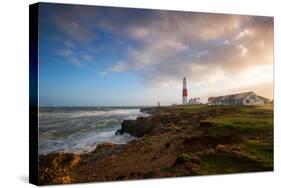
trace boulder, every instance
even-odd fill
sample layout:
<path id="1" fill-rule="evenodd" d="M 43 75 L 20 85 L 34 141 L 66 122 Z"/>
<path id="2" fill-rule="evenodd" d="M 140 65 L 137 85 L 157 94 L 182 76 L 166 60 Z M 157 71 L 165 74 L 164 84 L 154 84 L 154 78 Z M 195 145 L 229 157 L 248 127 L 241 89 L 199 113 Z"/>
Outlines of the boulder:
<path id="1" fill-rule="evenodd" d="M 152 132 L 155 126 L 154 125 L 150 120 L 150 118 L 146 117 L 140 117 L 136 119 L 138 120 L 124 120 L 121 125 L 121 129 L 118 131 L 116 132 L 119 134 L 129 133 L 130 134 L 137 137 L 141 137 L 145 135 L 143 134 L 148 134 Z"/>

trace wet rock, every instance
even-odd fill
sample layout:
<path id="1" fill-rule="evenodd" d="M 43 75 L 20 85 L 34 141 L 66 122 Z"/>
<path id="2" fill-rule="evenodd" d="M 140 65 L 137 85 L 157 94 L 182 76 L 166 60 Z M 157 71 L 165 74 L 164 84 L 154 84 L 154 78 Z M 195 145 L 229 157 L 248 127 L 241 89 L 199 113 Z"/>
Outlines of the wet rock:
<path id="1" fill-rule="evenodd" d="M 124 120 L 121 125 L 121 128 L 119 132 L 121 134 L 128 133 L 132 135 L 137 137 L 141 137 L 145 135 L 143 134 L 148 134 L 152 132 L 155 126 L 155 125 L 152 120 L 151 122 L 150 119 L 146 117 L 140 117 L 136 119 L 138 120 Z"/>
<path id="2" fill-rule="evenodd" d="M 99 144 L 95 150 L 95 152 L 103 152 L 107 150 L 112 149 L 116 147 L 116 144 L 108 142 L 104 142 L 106 143 Z"/>

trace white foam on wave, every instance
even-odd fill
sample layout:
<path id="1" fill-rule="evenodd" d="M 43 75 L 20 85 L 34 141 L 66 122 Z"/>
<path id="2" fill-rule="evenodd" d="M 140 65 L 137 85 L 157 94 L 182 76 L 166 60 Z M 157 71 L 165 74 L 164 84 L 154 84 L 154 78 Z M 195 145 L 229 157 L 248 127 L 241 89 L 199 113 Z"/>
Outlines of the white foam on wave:
<path id="1" fill-rule="evenodd" d="M 43 149 L 39 150 L 39 154 L 47 154 L 53 152 L 59 152 L 57 151 L 63 152 L 78 153 L 78 154 L 90 152 L 96 149 L 97 145 L 102 143 L 107 142 L 118 144 L 125 144 L 129 141 L 130 141 L 136 138 L 128 134 L 118 135 L 115 134 L 116 130 L 112 130 L 112 131 L 101 132 L 96 134 L 92 133 L 88 135 L 84 138 L 72 140 L 46 140 L 43 142 L 39 142 L 39 146 L 40 148 L 40 144 Z M 44 145 L 46 147 L 42 147 Z"/>
<path id="2" fill-rule="evenodd" d="M 41 112 L 40 111 L 39 116 L 44 117 L 50 117 L 52 116 L 57 117 L 69 117 L 76 118 L 81 117 L 98 116 L 102 116 L 106 117 L 111 116 L 126 116 L 129 118 L 135 118 L 138 116 L 143 115 L 145 116 L 146 114 L 142 112 L 141 113 L 139 109 L 113 109 L 109 110 L 91 110 L 87 111 L 83 110 L 71 112 L 66 112 L 68 113 L 62 112 L 51 113 L 49 112 Z"/>
<path id="3" fill-rule="evenodd" d="M 39 154 L 45 154 L 53 152 L 64 152 L 81 153 L 93 151 L 99 143 L 108 142 L 119 144 L 124 144 L 136 138 L 128 134 L 118 135 L 114 133 L 121 128 L 120 122 L 126 119 L 135 119 L 140 116 L 148 116 L 148 114 L 140 112 L 140 109 L 111 109 L 101 110 L 91 109 L 87 110 L 83 109 L 84 110 L 67 111 L 61 110 L 53 112 L 45 112 L 41 113 L 39 121 L 40 122 L 39 129 Z"/>
<path id="4" fill-rule="evenodd" d="M 78 117 L 93 116 L 107 116 L 124 115 L 128 115 L 132 117 L 135 115 L 135 116 L 140 115 L 140 111 L 137 109 L 117 109 L 119 110 L 115 109 L 117 110 L 103 111 L 94 111 L 82 112 L 78 112 L 77 114 L 77 112 L 70 116 L 74 117 Z"/>
<path id="5" fill-rule="evenodd" d="M 90 136 L 82 141 L 83 142 L 77 142 L 77 143 L 74 147 L 65 149 L 66 152 L 79 153 L 86 153 L 94 150 L 95 148 L 96 150 L 97 145 L 105 142 L 109 142 L 117 144 L 126 144 L 127 142 L 132 140 L 136 138 L 128 134 L 118 135 L 115 134 L 115 131 L 106 131 L 108 132 L 104 132 L 91 136 Z"/>

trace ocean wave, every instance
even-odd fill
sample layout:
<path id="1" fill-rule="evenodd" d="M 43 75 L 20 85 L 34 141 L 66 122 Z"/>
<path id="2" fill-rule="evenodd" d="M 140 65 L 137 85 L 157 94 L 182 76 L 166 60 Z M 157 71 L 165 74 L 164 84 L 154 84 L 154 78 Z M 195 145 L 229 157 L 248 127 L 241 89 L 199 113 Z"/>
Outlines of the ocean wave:
<path id="1" fill-rule="evenodd" d="M 118 144 L 124 144 L 135 138 L 130 135 L 116 135 L 115 132 L 121 128 L 121 122 L 125 119 L 135 119 L 140 116 L 148 116 L 148 114 L 143 113 L 138 109 L 99 109 L 93 108 L 89 109 L 87 108 L 83 109 L 69 108 L 44 108 L 39 114 L 39 154 L 45 154 L 59 151 L 77 153 L 93 151 L 97 145 L 104 142 L 110 142 Z"/>
<path id="2" fill-rule="evenodd" d="M 74 111 L 70 111 L 54 112 L 56 113 L 45 111 L 40 111 L 39 113 L 39 117 L 61 117 L 68 117 L 77 118 L 81 117 L 98 116 L 106 116 L 104 117 L 113 116 L 128 116 L 128 118 L 134 118 L 145 113 L 140 112 L 140 110 L 138 109 L 114 109 L 112 110 L 91 110 L 87 111 L 83 110 Z"/>
<path id="3" fill-rule="evenodd" d="M 130 141 L 136 138 L 128 134 L 121 135 L 117 135 L 116 136 L 115 131 L 104 131 L 106 132 L 101 132 L 93 135 L 93 133 L 86 136 L 86 137 L 82 138 L 78 138 L 66 140 L 51 140 L 47 139 L 43 140 L 39 140 L 39 153 L 40 155 L 55 152 L 67 152 L 80 154 L 83 153 L 87 153 L 92 151 L 96 149 L 97 145 L 105 142 L 109 142 L 117 144 L 125 144 L 129 141 Z"/>

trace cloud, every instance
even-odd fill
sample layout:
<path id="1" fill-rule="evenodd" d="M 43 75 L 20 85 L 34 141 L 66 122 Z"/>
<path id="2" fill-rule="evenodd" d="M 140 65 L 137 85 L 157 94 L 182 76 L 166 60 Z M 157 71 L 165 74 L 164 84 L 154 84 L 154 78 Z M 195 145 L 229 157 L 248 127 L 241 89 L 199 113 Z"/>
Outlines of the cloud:
<path id="1" fill-rule="evenodd" d="M 80 65 L 78 66 L 85 65 L 81 63 L 83 62 L 85 62 L 89 63 L 94 62 L 94 57 L 92 55 L 88 54 L 84 54 L 80 55 L 79 53 L 76 53 L 74 49 L 70 47 L 65 46 L 64 48 L 61 48 L 56 51 L 57 54 L 63 58 L 68 62 L 71 64 L 76 65 Z"/>
<path id="2" fill-rule="evenodd" d="M 93 56 L 89 54 L 85 54 L 81 55 L 81 57 L 84 61 L 89 62 L 93 62 L 94 60 L 94 56 Z"/>
<path id="3" fill-rule="evenodd" d="M 110 71 L 125 71 L 132 70 L 137 72 L 142 80 L 149 85 L 154 86 L 160 86 L 172 81 L 177 82 L 184 76 L 194 83 L 199 82 L 207 82 L 222 79 L 227 75 L 234 78 L 237 74 L 241 74 L 250 68 L 265 64 L 273 64 L 273 19 L 268 17 L 241 16 L 235 15 L 213 14 L 189 13 L 161 12 L 155 19 L 150 19 L 150 22 L 139 26 L 140 32 L 137 31 L 137 27 L 134 28 L 134 34 L 128 35 L 139 41 L 141 45 L 129 50 L 126 58 L 109 68 Z M 131 27 L 127 26 L 130 34 L 132 32 Z"/>
<path id="4" fill-rule="evenodd" d="M 70 63 L 76 65 L 81 65 L 79 58 L 78 58 L 72 49 L 68 48 L 61 48 L 63 49 L 58 49 L 57 52 L 58 55 L 64 58 Z"/>
<path id="5" fill-rule="evenodd" d="M 187 52 L 189 48 L 189 46 L 176 41 L 166 40 L 162 40 L 156 43 L 153 43 L 144 48 L 140 49 L 129 49 L 128 53 L 127 60 L 123 62 L 119 62 L 111 67 L 110 66 L 110 70 L 120 72 L 120 71 L 131 70 L 142 71 L 148 69 L 146 68 L 151 68 L 161 66 L 161 64 L 166 64 L 175 60 L 175 56 Z"/>
<path id="6" fill-rule="evenodd" d="M 57 54 L 64 57 L 70 57 L 74 55 L 74 53 L 72 49 L 68 48 L 65 48 L 57 50 Z"/>
<path id="7" fill-rule="evenodd" d="M 240 40 L 246 37 L 253 37 L 253 33 L 248 29 L 246 29 L 242 31 L 235 37 L 235 40 Z"/>
<path id="8" fill-rule="evenodd" d="M 64 37 L 69 39 L 70 41 L 77 42 L 87 42 L 93 40 L 95 36 L 95 32 L 92 28 L 94 23 L 91 23 L 90 20 L 95 16 L 95 12 L 90 10 L 90 8 L 85 6 L 62 5 L 61 4 L 51 5 L 47 5 L 47 4 L 42 7 L 49 11 L 48 13 L 52 26 L 56 28 L 58 31 L 62 33 Z"/>
<path id="9" fill-rule="evenodd" d="M 90 7 L 84 6 L 79 6 L 56 4 L 45 4 L 39 8 L 41 8 L 40 15 L 42 19 L 40 27 L 41 27 L 42 36 L 47 38 L 48 42 L 52 43 L 54 48 L 51 50 L 54 50 L 56 55 L 63 58 L 67 62 L 74 65 L 85 66 L 89 62 L 94 62 L 94 56 L 90 50 L 91 44 L 96 38 L 96 32 L 94 26 L 93 18 L 95 18 L 95 12 Z"/>

